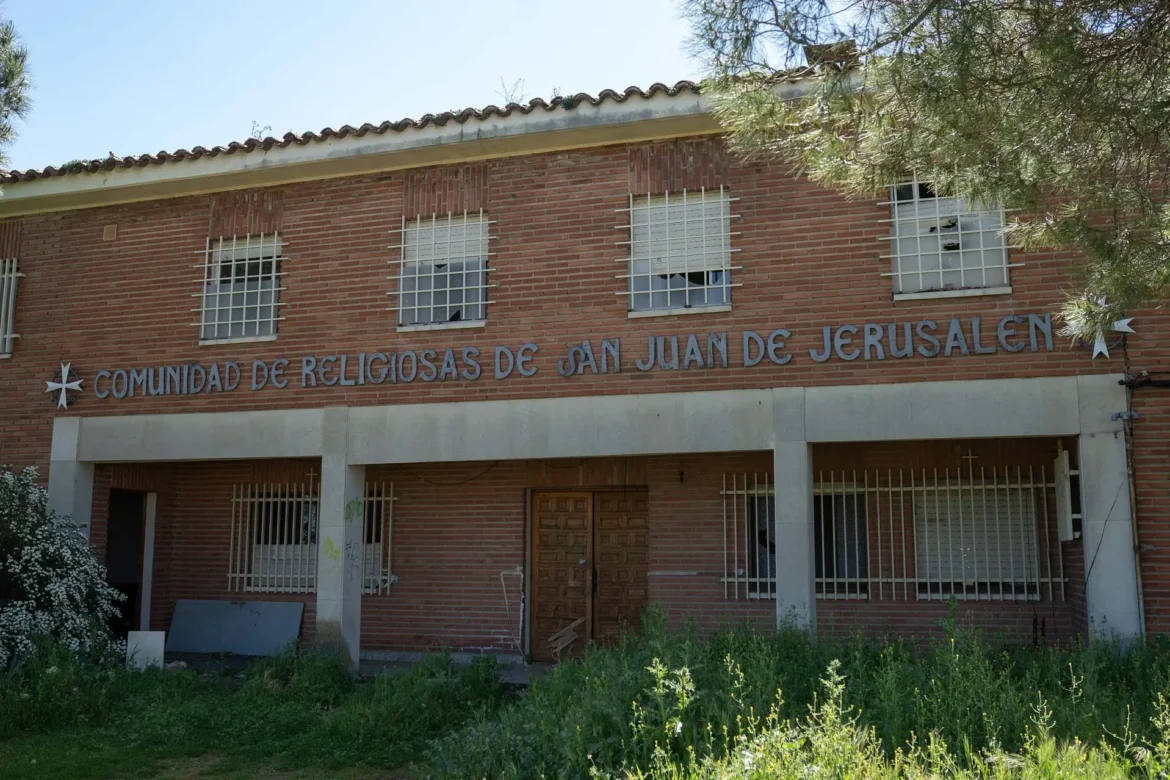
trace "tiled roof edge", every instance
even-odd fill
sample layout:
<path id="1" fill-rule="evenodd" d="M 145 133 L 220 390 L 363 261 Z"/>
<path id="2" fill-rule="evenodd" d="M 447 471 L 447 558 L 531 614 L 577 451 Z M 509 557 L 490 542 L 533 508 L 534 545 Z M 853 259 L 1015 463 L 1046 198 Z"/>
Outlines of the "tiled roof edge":
<path id="1" fill-rule="evenodd" d="M 0 171 L 0 183 L 26 182 L 42 178 L 76 175 L 155 165 L 263 150 L 267 150 L 349 137 L 362 137 L 368 134 L 382 135 L 430 126 L 443 126 L 453 121 L 461 124 L 472 120 L 483 121 L 494 116 L 507 117 L 517 112 L 525 116 L 536 111 L 570 110 L 586 102 L 595 107 L 607 101 L 623 103 L 633 98 L 649 99 L 660 93 L 673 97 L 685 92 L 699 94 L 699 84 L 684 80 L 670 86 L 657 82 L 645 90 L 632 86 L 620 92 L 610 89 L 602 90 L 596 97 L 585 93 L 555 97 L 548 101 L 536 98 L 524 104 L 510 103 L 502 107 L 490 105 L 481 109 L 467 108 L 457 112 L 449 111 L 438 114 L 427 114 L 416 120 L 407 118 L 393 122 L 387 121 L 377 125 L 367 123 L 356 127 L 344 125 L 336 129 L 327 127 L 318 132 L 288 133 L 279 139 L 271 137 L 229 143 L 225 146 L 203 147 L 125 157 L 110 156 L 59 167 L 49 166 L 42 169 Z"/>

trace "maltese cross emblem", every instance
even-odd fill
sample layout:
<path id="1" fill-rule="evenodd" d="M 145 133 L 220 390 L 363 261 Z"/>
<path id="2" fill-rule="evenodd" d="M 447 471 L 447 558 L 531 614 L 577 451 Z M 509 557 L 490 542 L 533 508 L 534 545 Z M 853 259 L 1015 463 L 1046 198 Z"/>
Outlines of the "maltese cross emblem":
<path id="1" fill-rule="evenodd" d="M 71 363 L 63 363 L 60 368 L 59 381 L 46 381 L 47 393 L 58 393 L 57 404 L 57 409 L 68 409 L 69 402 L 77 393 L 81 391 L 82 381 L 71 369 Z"/>

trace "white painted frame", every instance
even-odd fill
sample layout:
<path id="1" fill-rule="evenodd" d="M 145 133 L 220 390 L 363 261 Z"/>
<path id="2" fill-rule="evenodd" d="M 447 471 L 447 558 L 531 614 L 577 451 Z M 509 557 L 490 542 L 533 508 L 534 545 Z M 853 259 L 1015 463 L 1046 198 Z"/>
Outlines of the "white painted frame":
<path id="1" fill-rule="evenodd" d="M 150 631 L 151 599 L 153 578 L 153 563 L 158 497 L 157 492 L 147 492 L 145 496 L 142 565 L 140 592 L 140 604 L 138 620 L 139 631 Z"/>

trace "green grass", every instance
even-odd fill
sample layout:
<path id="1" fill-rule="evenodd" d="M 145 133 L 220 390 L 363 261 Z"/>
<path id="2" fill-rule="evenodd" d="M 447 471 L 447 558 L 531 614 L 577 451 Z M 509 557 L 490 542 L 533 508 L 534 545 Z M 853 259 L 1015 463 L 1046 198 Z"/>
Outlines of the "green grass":
<path id="1" fill-rule="evenodd" d="M 252 776 L 261 770 L 286 771 L 320 770 L 310 776 L 336 776 L 344 769 L 400 767 L 414 760 L 435 735 L 498 706 L 503 700 L 494 663 L 487 657 L 466 668 L 453 668 L 444 657 L 436 657 L 405 673 L 358 684 L 334 659 L 307 652 L 291 652 L 253 664 L 242 682 L 234 677 L 206 678 L 189 671 L 134 674 L 74 667 L 62 675 L 63 664 L 37 664 L 38 668 L 7 679 L 0 701 L 0 776 L 67 778 L 180 774 L 189 766 L 211 775 Z M 57 676 L 70 678 L 57 686 Z M 102 705 L 90 711 L 92 701 Z"/>
<path id="2" fill-rule="evenodd" d="M 728 777 L 1167 777 L 1170 718 L 1161 695 L 1170 689 L 1170 643 L 1155 639 L 1127 651 L 1109 643 L 1075 648 L 1007 647 L 952 631 L 948 640 L 927 645 L 867 640 L 813 643 L 801 632 L 756 633 L 746 629 L 707 636 L 667 633 L 662 614 L 651 611 L 641 632 L 613 650 L 594 650 L 543 675 L 522 696 L 512 696 L 497 683 L 497 671 L 489 658 L 460 669 L 441 656 L 399 675 L 357 682 L 332 659 L 301 650 L 256 662 L 243 676 L 207 677 L 189 671 L 129 673 L 98 663 L 71 663 L 60 651 L 46 648 L 29 666 L 0 678 L 0 777 L 291 776 L 322 777 Z"/>

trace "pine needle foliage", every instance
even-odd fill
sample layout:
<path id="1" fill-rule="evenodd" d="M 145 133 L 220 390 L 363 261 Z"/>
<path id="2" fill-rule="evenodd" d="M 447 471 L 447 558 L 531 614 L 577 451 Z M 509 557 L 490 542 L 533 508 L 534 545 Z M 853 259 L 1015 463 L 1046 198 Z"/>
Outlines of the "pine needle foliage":
<path id="1" fill-rule="evenodd" d="M 815 181 L 858 197 L 871 197 L 913 172 L 941 193 L 1008 208 L 1008 241 L 1025 249 L 1072 248 L 1084 257 L 1076 287 L 1067 290 L 1062 312 L 1067 336 L 1090 340 L 1124 313 L 1164 300 L 1170 292 L 1170 208 L 1162 195 L 1170 162 L 1170 3 L 1096 0 L 687 0 L 685 7 L 693 29 L 693 45 L 711 75 L 704 84 L 735 151 L 749 159 L 782 159 Z"/>

